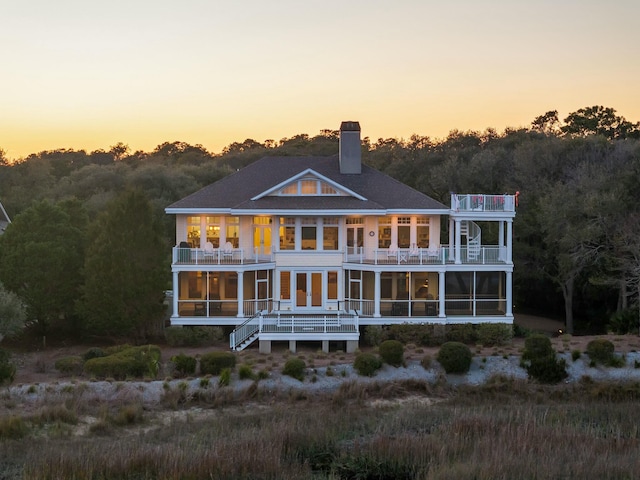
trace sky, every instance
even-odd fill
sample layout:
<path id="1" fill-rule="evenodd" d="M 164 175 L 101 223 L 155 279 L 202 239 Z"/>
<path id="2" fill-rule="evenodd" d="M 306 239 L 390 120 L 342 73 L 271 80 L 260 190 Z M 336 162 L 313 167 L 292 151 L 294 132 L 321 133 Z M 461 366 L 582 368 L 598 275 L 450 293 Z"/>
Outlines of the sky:
<path id="1" fill-rule="evenodd" d="M 277 140 L 303 133 L 316 136 L 322 129 L 338 129 L 342 120 L 359 120 L 363 137 L 408 139 L 412 133 L 442 139 L 452 130 L 499 130 L 528 126 L 535 117 L 556 109 L 561 119 L 580 108 L 597 105 L 613 108 L 629 121 L 640 122 L 640 28 L 640 3 L 636 0 L 323 0 L 0 0 L 0 147 L 9 159 L 21 159 L 32 153 L 61 148 L 92 151 L 122 142 L 134 150 L 150 151 L 164 142 L 182 141 L 218 153 L 231 142 Z"/>

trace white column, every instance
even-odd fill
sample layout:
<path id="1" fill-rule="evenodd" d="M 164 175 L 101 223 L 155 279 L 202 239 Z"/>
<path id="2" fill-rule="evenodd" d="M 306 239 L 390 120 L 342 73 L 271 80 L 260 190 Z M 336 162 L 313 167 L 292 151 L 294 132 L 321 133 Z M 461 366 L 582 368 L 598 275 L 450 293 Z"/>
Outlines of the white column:
<path id="1" fill-rule="evenodd" d="M 508 263 L 512 263 L 512 219 L 508 219 L 507 222 L 507 235 L 506 239 L 507 245 L 507 256 L 506 260 Z"/>
<path id="2" fill-rule="evenodd" d="M 178 316 L 179 310 L 178 311 L 179 289 L 179 276 L 178 272 L 173 272 L 173 288 L 172 307 L 173 309 L 172 316 Z"/>
<path id="3" fill-rule="evenodd" d="M 410 220 L 410 247 L 417 245 L 417 217 L 411 215 Z"/>
<path id="4" fill-rule="evenodd" d="M 454 238 L 455 240 L 454 234 L 455 236 L 455 226 L 454 219 L 450 217 L 449 220 L 449 256 L 451 257 L 453 256 Z"/>
<path id="5" fill-rule="evenodd" d="M 398 223 L 397 218 L 395 215 L 391 220 L 391 245 L 398 246 Z"/>
<path id="6" fill-rule="evenodd" d="M 380 293 L 381 285 L 381 272 L 377 271 L 374 274 L 374 299 L 375 297 L 374 306 L 374 317 L 381 317 L 380 311 L 381 291 Z"/>
<path id="7" fill-rule="evenodd" d="M 439 317 L 445 317 L 445 272 L 441 271 L 438 274 L 438 289 L 439 311 Z"/>
<path id="8" fill-rule="evenodd" d="M 461 221 L 456 219 L 455 222 L 455 254 L 454 256 L 456 265 L 461 263 Z"/>
<path id="9" fill-rule="evenodd" d="M 512 281 L 512 272 L 506 272 L 506 310 L 505 308 L 506 315 L 512 315 L 513 296 Z"/>
<path id="10" fill-rule="evenodd" d="M 502 261 L 504 261 L 506 257 L 505 246 L 505 230 L 504 225 L 505 227 L 505 222 L 500 220 L 499 224 L 498 243 L 499 241 L 498 247 L 499 245 L 498 259 Z"/>
<path id="11" fill-rule="evenodd" d="M 243 272 L 239 270 L 238 275 L 237 295 L 238 297 L 238 312 L 237 317 L 244 317 L 244 312 L 243 308 L 244 302 L 244 297 Z"/>

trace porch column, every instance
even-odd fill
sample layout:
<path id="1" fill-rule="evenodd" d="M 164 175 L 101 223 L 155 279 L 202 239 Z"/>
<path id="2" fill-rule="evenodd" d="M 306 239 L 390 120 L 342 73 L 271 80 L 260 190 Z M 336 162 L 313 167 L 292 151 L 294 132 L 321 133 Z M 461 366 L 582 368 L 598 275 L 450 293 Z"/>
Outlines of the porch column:
<path id="1" fill-rule="evenodd" d="M 461 221 L 457 219 L 455 221 L 455 254 L 454 256 L 456 264 L 461 264 Z"/>
<path id="2" fill-rule="evenodd" d="M 504 261 L 506 256 L 504 251 L 505 243 L 504 235 L 505 235 L 504 221 L 500 221 L 498 225 L 499 225 L 499 232 L 498 236 L 499 242 L 499 248 L 498 259 Z"/>
<path id="3" fill-rule="evenodd" d="M 453 256 L 453 252 L 455 235 L 455 225 L 454 220 L 451 216 L 449 219 L 449 251 L 448 255 L 450 260 Z M 443 255 L 443 259 L 444 261 L 444 257 Z"/>
<path id="4" fill-rule="evenodd" d="M 513 297 L 512 280 L 512 272 L 506 272 L 506 304 L 505 313 L 509 316 L 513 314 L 512 309 L 513 302 L 512 295 Z"/>
<path id="5" fill-rule="evenodd" d="M 508 218 L 507 223 L 507 235 L 506 239 L 507 245 L 506 252 L 507 256 L 506 260 L 508 263 L 512 263 L 512 224 L 513 220 Z"/>
<path id="6" fill-rule="evenodd" d="M 398 223 L 397 216 L 393 216 L 391 220 L 391 245 L 398 246 Z"/>
<path id="7" fill-rule="evenodd" d="M 238 310 L 237 317 L 244 317 L 244 312 L 243 308 L 244 304 L 243 279 L 243 271 L 238 271 L 238 282 L 237 286 L 238 306 Z"/>
<path id="8" fill-rule="evenodd" d="M 443 318 L 446 316 L 445 313 L 445 272 L 441 270 L 438 274 L 438 289 L 439 311 L 439 317 Z"/>
<path id="9" fill-rule="evenodd" d="M 380 291 L 381 287 L 381 272 L 377 270 L 374 274 L 374 317 L 381 317 L 380 311 L 380 307 L 381 295 Z"/>
<path id="10" fill-rule="evenodd" d="M 172 307 L 173 309 L 172 316 L 178 316 L 179 314 L 178 306 L 179 286 L 179 276 L 178 272 L 173 272 L 173 288 Z"/>

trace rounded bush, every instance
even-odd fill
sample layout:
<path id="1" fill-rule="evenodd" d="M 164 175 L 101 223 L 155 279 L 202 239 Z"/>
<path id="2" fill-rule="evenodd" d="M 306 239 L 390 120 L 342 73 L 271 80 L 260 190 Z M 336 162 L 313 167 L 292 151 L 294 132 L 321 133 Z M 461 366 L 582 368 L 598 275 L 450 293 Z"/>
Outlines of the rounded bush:
<path id="1" fill-rule="evenodd" d="M 283 370 L 283 374 L 290 376 L 297 379 L 297 380 L 302 381 L 304 377 L 304 372 L 306 365 L 304 361 L 296 357 L 290 357 L 286 362 Z"/>
<path id="2" fill-rule="evenodd" d="M 203 375 L 220 375 L 223 369 L 227 368 L 232 369 L 236 367 L 236 356 L 231 352 L 210 352 L 201 356 L 200 361 L 200 373 Z"/>
<path id="3" fill-rule="evenodd" d="M 379 352 L 380 356 L 385 363 L 398 367 L 403 365 L 404 361 L 404 347 L 402 343 L 396 340 L 386 340 L 380 344 L 379 348 Z"/>
<path id="4" fill-rule="evenodd" d="M 457 373 L 455 374 L 465 373 L 469 370 L 473 356 L 471 351 L 468 346 L 460 342 L 446 342 L 441 347 L 437 355 L 437 360 L 445 370 L 446 373 Z"/>
<path id="5" fill-rule="evenodd" d="M 57 359 L 54 365 L 57 370 L 64 374 L 77 375 L 81 374 L 83 370 L 84 362 L 83 358 L 79 356 L 68 356 Z"/>
<path id="6" fill-rule="evenodd" d="M 358 374 L 364 376 L 368 376 L 370 377 L 374 375 L 376 371 L 382 367 L 382 360 L 375 355 L 371 353 L 361 353 L 356 356 L 354 363 L 354 367 Z"/>
<path id="7" fill-rule="evenodd" d="M 590 341 L 587 345 L 586 352 L 591 360 L 597 363 L 606 365 L 612 362 L 614 358 L 614 352 L 615 348 L 613 343 L 607 339 L 603 338 L 598 338 Z"/>
<path id="8" fill-rule="evenodd" d="M 556 359 L 555 354 L 534 359 L 528 362 L 525 367 L 529 377 L 534 379 L 542 383 L 554 384 L 559 382 L 568 376 L 566 369 L 566 363 L 564 359 Z"/>
<path id="9" fill-rule="evenodd" d="M 525 347 L 522 356 L 522 361 L 528 361 L 552 356 L 556 357 L 550 340 L 547 336 L 540 334 L 532 334 L 525 339 Z"/>
<path id="10" fill-rule="evenodd" d="M 101 348 L 97 347 L 94 347 L 90 348 L 82 355 L 82 359 L 85 361 L 89 360 L 93 358 L 97 358 L 106 356 L 108 354 Z"/>
<path id="11" fill-rule="evenodd" d="M 195 357 L 189 356 L 181 353 L 178 355 L 173 356 L 170 360 L 174 365 L 176 373 L 182 376 L 192 375 L 196 372 L 197 361 Z"/>

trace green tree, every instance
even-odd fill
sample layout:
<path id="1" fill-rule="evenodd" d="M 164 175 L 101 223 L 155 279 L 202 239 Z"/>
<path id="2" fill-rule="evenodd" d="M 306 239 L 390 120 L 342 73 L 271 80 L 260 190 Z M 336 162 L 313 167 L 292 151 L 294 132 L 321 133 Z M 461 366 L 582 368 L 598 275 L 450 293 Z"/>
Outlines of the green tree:
<path id="1" fill-rule="evenodd" d="M 116 336 L 134 335 L 143 339 L 148 333 L 151 322 L 158 320 L 164 311 L 163 299 L 167 281 L 166 256 L 167 248 L 162 239 L 162 226 L 154 215 L 149 201 L 145 194 L 136 190 L 128 190 L 116 198 L 90 227 L 85 266 L 86 279 L 83 298 L 79 305 L 79 311 L 86 320 L 88 332 Z"/>
<path id="2" fill-rule="evenodd" d="M 0 280 L 6 288 L 19 296 L 26 306 L 28 319 L 36 324 L 41 335 L 46 335 L 50 327 L 62 320 L 62 326 L 73 328 L 74 314 L 74 305 L 78 297 L 83 280 L 82 273 L 82 266 L 84 259 L 84 221 L 83 210 L 76 200 L 57 204 L 53 204 L 47 201 L 41 201 L 16 216 L 0 240 Z"/>
<path id="3" fill-rule="evenodd" d="M 640 123 L 631 123 L 621 116 L 616 115 L 616 111 L 612 108 L 606 108 L 602 106 L 593 106 L 580 109 L 568 115 L 564 120 L 565 124 L 561 127 L 561 131 L 566 134 L 579 136 L 594 135 L 601 135 L 609 139 L 640 138 Z"/>
<path id="4" fill-rule="evenodd" d="M 26 319 L 26 309 L 22 302 L 16 294 L 7 290 L 0 283 L 0 342 L 5 337 L 10 337 L 21 332 L 25 325 Z"/>

